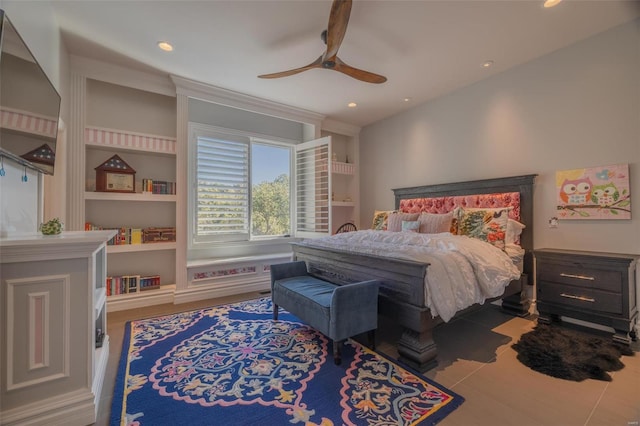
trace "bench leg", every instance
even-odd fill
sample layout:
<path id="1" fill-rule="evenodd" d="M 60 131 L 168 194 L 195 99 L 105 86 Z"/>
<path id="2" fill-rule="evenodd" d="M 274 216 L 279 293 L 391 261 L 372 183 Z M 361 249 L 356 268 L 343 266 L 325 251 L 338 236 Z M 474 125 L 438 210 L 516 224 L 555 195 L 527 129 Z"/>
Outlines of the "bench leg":
<path id="1" fill-rule="evenodd" d="M 375 335 L 376 330 L 375 329 L 368 331 L 368 339 L 369 347 L 373 350 L 377 349 L 376 348 Z"/>
<path id="2" fill-rule="evenodd" d="M 278 320 L 278 315 L 279 309 L 278 305 L 274 304 L 273 305 L 273 318 L 274 320 Z"/>
<path id="3" fill-rule="evenodd" d="M 335 365 L 340 365 L 341 363 L 341 349 L 342 341 L 335 341 L 334 339 L 333 344 L 333 351 L 334 361 Z"/>

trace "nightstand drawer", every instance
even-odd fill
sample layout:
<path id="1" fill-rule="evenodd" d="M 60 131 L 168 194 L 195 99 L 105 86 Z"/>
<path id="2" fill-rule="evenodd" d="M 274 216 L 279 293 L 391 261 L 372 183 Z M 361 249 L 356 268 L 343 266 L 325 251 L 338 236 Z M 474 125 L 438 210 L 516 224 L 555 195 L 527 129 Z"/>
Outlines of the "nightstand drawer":
<path id="1" fill-rule="evenodd" d="M 550 303 L 554 303 L 577 308 L 606 313 L 619 315 L 623 313 L 623 307 L 622 294 L 596 290 L 584 287 L 570 286 L 560 284 L 545 282 L 538 282 L 538 298 Z"/>
<path id="2" fill-rule="evenodd" d="M 569 264 L 546 262 L 541 262 L 538 266 L 538 279 L 544 281 L 602 290 L 618 293 L 622 293 L 623 274 L 619 271 L 596 269 L 582 267 L 574 264 Z"/>

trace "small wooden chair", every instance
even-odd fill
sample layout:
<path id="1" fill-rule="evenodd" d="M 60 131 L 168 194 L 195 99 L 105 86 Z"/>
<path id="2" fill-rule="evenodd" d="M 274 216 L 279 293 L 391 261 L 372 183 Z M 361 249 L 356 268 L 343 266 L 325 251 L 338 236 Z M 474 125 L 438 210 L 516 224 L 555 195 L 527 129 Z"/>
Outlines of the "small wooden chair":
<path id="1" fill-rule="evenodd" d="M 353 223 L 349 222 L 343 224 L 337 229 L 336 234 L 348 232 L 357 231 L 357 227 Z"/>

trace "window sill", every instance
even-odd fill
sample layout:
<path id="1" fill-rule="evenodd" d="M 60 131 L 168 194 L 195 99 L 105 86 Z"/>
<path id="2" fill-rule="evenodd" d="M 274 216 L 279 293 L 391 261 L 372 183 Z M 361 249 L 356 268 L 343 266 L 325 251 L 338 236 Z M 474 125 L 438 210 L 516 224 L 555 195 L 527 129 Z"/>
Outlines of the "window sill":
<path id="1" fill-rule="evenodd" d="M 221 259 L 263 255 L 269 255 L 275 253 L 291 252 L 291 248 L 290 244 L 302 240 L 302 238 L 287 237 L 285 238 L 279 238 L 262 240 L 246 241 L 224 242 L 208 242 L 192 243 L 188 250 L 188 262 L 195 261 L 201 259 Z"/>

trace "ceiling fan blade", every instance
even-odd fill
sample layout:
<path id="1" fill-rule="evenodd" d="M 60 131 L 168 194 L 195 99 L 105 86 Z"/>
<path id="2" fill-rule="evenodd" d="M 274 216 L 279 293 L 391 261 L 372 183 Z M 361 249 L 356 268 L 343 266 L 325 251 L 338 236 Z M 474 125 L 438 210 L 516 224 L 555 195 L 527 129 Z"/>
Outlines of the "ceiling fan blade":
<path id="1" fill-rule="evenodd" d="M 332 6 L 328 23 L 326 45 L 327 43 L 327 49 L 323 60 L 332 60 L 332 58 L 336 56 L 342 42 L 346 33 L 347 26 L 350 16 L 352 5 L 352 0 L 334 0 Z"/>
<path id="2" fill-rule="evenodd" d="M 335 62 L 335 66 L 332 68 L 335 70 L 343 73 L 353 78 L 366 82 L 370 83 L 379 84 L 386 82 L 387 78 L 381 75 L 355 68 L 345 63 L 339 58 L 336 55 Z"/>
<path id="3" fill-rule="evenodd" d="M 258 78 L 269 79 L 284 77 L 294 75 L 310 69 L 317 68 L 322 68 L 322 55 L 313 62 L 305 66 L 298 68 L 293 69 L 286 71 L 268 74 L 259 75 Z"/>

